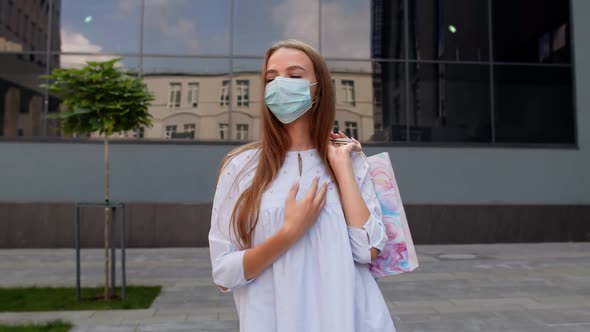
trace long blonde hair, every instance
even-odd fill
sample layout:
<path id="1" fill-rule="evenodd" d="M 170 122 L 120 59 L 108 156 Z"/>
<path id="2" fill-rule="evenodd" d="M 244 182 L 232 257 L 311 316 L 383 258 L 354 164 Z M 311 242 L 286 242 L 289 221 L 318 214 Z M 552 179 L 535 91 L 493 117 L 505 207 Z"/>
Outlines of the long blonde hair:
<path id="1" fill-rule="evenodd" d="M 252 248 L 252 235 L 258 221 L 260 208 L 261 196 L 276 177 L 285 160 L 286 154 L 291 142 L 285 131 L 284 125 L 271 113 L 264 101 L 264 94 L 268 61 L 272 54 L 280 48 L 290 48 L 302 51 L 311 59 L 318 83 L 316 93 L 316 101 L 310 111 L 310 133 L 319 154 L 330 174 L 333 174 L 329 165 L 327 157 L 328 153 L 329 133 L 332 130 L 335 116 L 335 99 L 329 71 L 326 63 L 319 53 L 312 47 L 298 40 L 289 39 L 274 43 L 266 52 L 261 75 L 262 88 L 261 107 L 263 125 L 262 130 L 262 140 L 239 147 L 226 156 L 222 162 L 218 176 L 227 163 L 236 155 L 242 152 L 253 149 L 260 149 L 258 165 L 254 176 L 251 185 L 241 193 L 232 211 L 230 228 L 242 249 Z"/>

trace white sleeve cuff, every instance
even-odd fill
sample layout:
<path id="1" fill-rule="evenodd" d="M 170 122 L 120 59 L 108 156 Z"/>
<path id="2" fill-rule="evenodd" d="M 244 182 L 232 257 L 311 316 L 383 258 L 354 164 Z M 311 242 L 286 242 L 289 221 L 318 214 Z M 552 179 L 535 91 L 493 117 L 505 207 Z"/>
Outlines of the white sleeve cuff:
<path id="1" fill-rule="evenodd" d="M 247 281 L 244 275 L 243 262 L 243 257 L 247 250 L 243 250 L 239 251 L 235 251 L 229 252 L 218 258 L 213 270 L 213 278 L 214 282 L 222 292 L 229 292 L 236 288 L 246 285 L 254 280 L 255 278 L 248 280 Z"/>
<path id="2" fill-rule="evenodd" d="M 366 231 L 369 237 L 370 247 L 378 249 L 381 253 L 385 246 L 388 239 L 386 232 L 382 223 L 373 215 L 371 215 L 368 220 L 363 227 Z"/>
<path id="3" fill-rule="evenodd" d="M 354 261 L 364 264 L 367 264 L 371 262 L 371 248 L 377 248 L 381 253 L 387 241 L 386 234 L 382 226 L 374 216 L 372 214 L 362 228 L 359 228 L 348 226 L 348 232 Z"/>

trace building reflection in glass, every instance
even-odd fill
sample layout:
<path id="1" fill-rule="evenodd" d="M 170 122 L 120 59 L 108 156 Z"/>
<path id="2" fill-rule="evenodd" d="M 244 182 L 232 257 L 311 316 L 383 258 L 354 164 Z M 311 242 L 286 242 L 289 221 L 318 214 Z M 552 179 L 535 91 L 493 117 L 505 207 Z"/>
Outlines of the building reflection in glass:
<path id="1" fill-rule="evenodd" d="M 228 0 L 0 0 L 0 137 L 61 136 L 57 123 L 45 119 L 45 114 L 60 111 L 59 101 L 41 88 L 39 76 L 59 67 L 77 67 L 89 60 L 106 60 L 122 56 L 121 66 L 134 75 L 142 76 L 157 98 L 150 110 L 154 116 L 154 127 L 121 134 L 121 138 L 245 141 L 259 139 L 262 88 L 259 75 L 263 52 L 274 41 L 287 38 L 298 38 L 318 48 L 330 64 L 337 101 L 335 127 L 368 142 L 546 143 L 575 144 L 575 124 L 572 81 L 570 3 L 563 0 L 544 0 L 542 7 L 537 0 L 374 0 L 364 2 L 345 0 L 252 0 L 247 2 Z"/>
<path id="2" fill-rule="evenodd" d="M 54 45 L 60 45 L 59 28 L 59 21 L 51 21 L 52 30 L 49 26 L 51 14 L 56 12 L 60 5 L 60 0 L 53 1 L 54 6 L 48 1 L 8 1 L 2 0 L 0 10 L 0 52 L 5 52 L 10 54 L 0 54 L 0 136 L 11 137 L 51 136 L 57 134 L 54 126 L 48 131 L 44 124 L 44 113 L 50 109 L 57 107 L 57 101 L 50 98 L 46 101 L 46 91 L 40 87 L 42 81 L 38 76 L 45 74 L 48 65 L 59 66 L 59 58 L 45 53 L 49 44 Z M 57 32 L 50 36 L 50 30 Z"/>

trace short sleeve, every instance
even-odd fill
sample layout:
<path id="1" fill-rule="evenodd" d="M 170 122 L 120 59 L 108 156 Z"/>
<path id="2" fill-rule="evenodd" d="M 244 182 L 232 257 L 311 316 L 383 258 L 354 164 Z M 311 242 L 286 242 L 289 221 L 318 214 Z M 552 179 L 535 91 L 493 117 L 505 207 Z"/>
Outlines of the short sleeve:
<path id="1" fill-rule="evenodd" d="M 362 196 L 370 214 L 368 219 L 363 226 L 363 228 L 352 227 L 348 226 L 348 231 L 353 257 L 358 263 L 367 264 L 371 262 L 371 248 L 375 248 L 382 251 L 388 239 L 382 219 L 382 210 L 376 195 L 372 180 L 370 175 L 368 163 L 360 152 L 353 156 L 353 170 Z"/>
<path id="2" fill-rule="evenodd" d="M 239 250 L 230 237 L 230 221 L 233 209 L 240 193 L 237 177 L 236 165 L 235 158 L 229 161 L 220 174 L 214 197 L 213 206 L 211 216 L 211 227 L 208 235 L 212 268 L 212 274 L 214 283 L 224 292 L 228 292 L 238 287 L 244 286 L 255 279 L 246 280 L 243 267 L 243 256 L 247 250 Z"/>

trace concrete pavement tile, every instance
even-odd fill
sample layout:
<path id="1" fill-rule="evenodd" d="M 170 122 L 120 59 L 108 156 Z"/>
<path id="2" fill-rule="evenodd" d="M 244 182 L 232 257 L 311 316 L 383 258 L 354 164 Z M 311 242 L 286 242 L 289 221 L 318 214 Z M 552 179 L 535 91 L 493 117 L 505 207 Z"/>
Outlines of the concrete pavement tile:
<path id="1" fill-rule="evenodd" d="M 222 330 L 225 329 L 229 331 L 232 329 L 237 332 L 238 326 L 237 322 L 231 321 L 204 321 L 202 322 L 193 322 L 171 323 L 152 324 L 146 325 L 142 324 L 137 328 L 136 332 L 151 332 L 174 331 L 190 331 L 194 332 L 199 331 Z"/>
<path id="2" fill-rule="evenodd" d="M 122 325 L 98 325 L 86 328 L 86 332 L 132 332 L 136 331 L 137 327 L 137 324 L 126 324 Z"/>
<path id="3" fill-rule="evenodd" d="M 94 319 L 139 319 L 151 317 L 156 313 L 156 309 L 141 309 L 139 310 L 106 310 L 96 311 L 92 317 Z"/>
<path id="4" fill-rule="evenodd" d="M 16 323 L 21 322 L 33 322 L 31 323 L 49 321 L 57 319 L 62 319 L 68 321 L 75 321 L 81 319 L 88 319 L 96 312 L 92 311 L 67 311 L 65 312 L 53 311 L 51 312 L 18 312 L 0 313 L 0 322 Z"/>
<path id="5" fill-rule="evenodd" d="M 220 313 L 191 313 L 193 314 L 188 314 L 187 317 L 186 321 L 188 322 L 201 321 L 215 320 L 219 320 L 220 316 Z"/>
<path id="6" fill-rule="evenodd" d="M 583 296 L 577 295 L 572 295 L 568 296 L 551 296 L 547 297 L 539 296 L 534 296 L 533 299 L 535 303 L 528 305 L 524 305 L 528 309 L 546 309 L 569 308 L 590 307 L 590 297 Z"/>
<path id="7" fill-rule="evenodd" d="M 477 312 L 500 311 L 505 311 L 524 310 L 524 307 L 522 305 L 514 304 L 507 304 L 503 305 L 488 305 L 484 307 L 482 306 L 465 305 L 435 306 L 434 309 L 437 313 L 445 314 L 450 313 L 470 313 Z"/>
<path id="8" fill-rule="evenodd" d="M 454 305 L 450 301 L 446 300 L 434 300 L 428 301 L 425 300 L 421 301 L 390 301 L 394 309 L 402 308 L 401 309 L 408 308 L 406 309 L 413 308 L 432 308 L 435 306 Z"/>
<path id="9" fill-rule="evenodd" d="M 227 320 L 232 321 L 238 321 L 239 318 L 237 312 L 233 312 L 235 313 L 219 313 L 219 318 L 217 319 L 225 321 Z"/>
<path id="10" fill-rule="evenodd" d="M 163 324 L 180 322 L 184 322 L 187 320 L 188 314 L 184 314 L 180 315 L 158 315 L 150 317 L 140 318 L 124 318 L 123 323 L 137 323 L 142 325 L 149 324 L 149 325 L 154 324 Z"/>
<path id="11" fill-rule="evenodd" d="M 88 327 L 75 326 L 69 331 L 67 332 L 88 332 Z"/>
<path id="12" fill-rule="evenodd" d="M 516 305 L 524 306 L 536 303 L 532 299 L 528 298 L 482 298 L 480 299 L 450 299 L 450 302 L 458 306 L 476 306 L 480 307 L 493 306 Z"/>
<path id="13" fill-rule="evenodd" d="M 102 317 L 97 319 L 91 318 L 81 319 L 73 321 L 69 321 L 72 323 L 76 325 L 76 326 L 91 327 L 103 325 L 114 326 L 118 326 L 122 324 L 123 319 L 122 317 L 114 318 Z"/>
<path id="14" fill-rule="evenodd" d="M 590 310 L 587 308 L 563 308 L 561 309 L 554 309 L 532 310 L 527 311 L 527 314 L 533 319 L 547 326 L 561 327 L 574 326 L 587 326 L 590 331 Z"/>
<path id="15" fill-rule="evenodd" d="M 486 331 L 503 332 L 590 331 L 582 316 L 583 310 L 589 311 L 590 306 L 585 306 L 586 300 L 590 298 L 590 243 L 574 244 L 564 243 L 542 244 L 489 245 L 456 245 L 416 246 L 422 265 L 414 272 L 380 279 L 379 284 L 399 332 L 416 331 Z M 163 285 L 163 291 L 152 306 L 153 316 L 134 315 L 130 312 L 120 321 L 106 321 L 109 315 L 105 313 L 92 318 L 88 313 L 60 312 L 76 325 L 76 331 L 92 331 L 94 327 L 120 326 L 123 330 L 139 322 L 139 329 L 158 331 L 237 331 L 236 312 L 232 294 L 221 294 L 212 283 L 208 248 L 170 248 L 134 249 L 128 251 L 128 280 L 134 284 Z M 10 252 L 0 249 L 0 271 L 2 285 L 72 285 L 73 268 L 71 250 L 25 250 Z M 83 251 L 83 285 L 102 285 L 103 254 L 101 250 L 88 249 Z M 433 256 L 442 253 L 472 253 L 478 256 L 496 258 L 491 260 L 440 261 Z M 40 320 L 54 319 L 57 314 L 24 313 L 15 315 L 0 312 L 0 318 Z M 484 317 L 491 312 L 498 317 Z M 576 314 L 567 310 L 580 310 Z"/>
<path id="16" fill-rule="evenodd" d="M 438 312 L 433 308 L 424 307 L 408 308 L 393 308 L 389 307 L 389 311 L 391 315 L 413 314 L 437 314 Z"/>
<path id="17" fill-rule="evenodd" d="M 411 272 L 398 275 L 384 277 L 378 280 L 379 284 L 399 283 L 405 281 L 425 281 L 446 280 L 450 280 L 457 279 L 450 273 L 444 272 L 440 272 L 418 273 L 416 270 Z"/>

